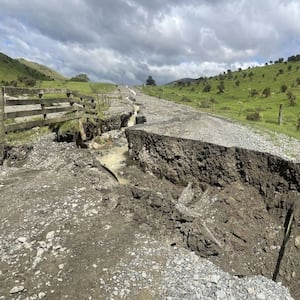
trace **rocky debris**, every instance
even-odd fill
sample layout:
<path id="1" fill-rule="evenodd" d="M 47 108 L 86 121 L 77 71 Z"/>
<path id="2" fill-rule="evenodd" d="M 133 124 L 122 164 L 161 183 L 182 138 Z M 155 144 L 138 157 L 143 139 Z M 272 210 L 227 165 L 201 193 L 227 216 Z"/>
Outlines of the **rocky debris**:
<path id="1" fill-rule="evenodd" d="M 191 252 L 184 249 L 175 247 L 150 239 L 145 240 L 145 236 L 139 236 L 139 242 L 134 244 L 134 246 L 126 250 L 129 256 L 119 262 L 113 269 L 109 270 L 109 276 L 101 278 L 101 283 L 106 291 L 111 294 L 113 299 L 172 299 L 176 300 L 187 299 L 254 299 L 293 299 L 286 288 L 261 276 L 248 277 L 242 278 L 230 275 L 223 271 L 207 260 L 203 259 Z"/>
<path id="2" fill-rule="evenodd" d="M 9 292 L 10 294 L 14 294 L 22 292 L 25 290 L 24 286 L 16 286 L 12 288 Z"/>

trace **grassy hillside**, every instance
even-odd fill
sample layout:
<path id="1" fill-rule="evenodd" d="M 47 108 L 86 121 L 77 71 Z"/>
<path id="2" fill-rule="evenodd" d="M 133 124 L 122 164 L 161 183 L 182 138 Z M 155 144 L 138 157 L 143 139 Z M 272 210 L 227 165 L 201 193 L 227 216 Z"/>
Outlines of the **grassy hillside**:
<path id="1" fill-rule="evenodd" d="M 15 80 L 17 80 L 18 76 L 30 77 L 31 78 L 38 80 L 51 80 L 52 78 L 40 72 L 39 71 L 28 66 L 23 64 L 17 60 L 13 59 L 6 55 L 2 53 L 0 53 L 0 82 L 9 82 Z"/>
<path id="2" fill-rule="evenodd" d="M 300 139 L 300 61 L 296 62 L 283 62 L 234 72 L 228 71 L 215 77 L 205 78 L 199 78 L 194 83 L 176 82 L 175 84 L 162 86 L 147 86 L 143 88 L 144 92 L 150 95 L 156 96 L 176 102 L 188 105 L 200 110 L 228 117 L 235 120 L 284 133 Z M 283 104 L 283 121 L 282 125 L 277 125 L 279 108 L 279 104 Z"/>
<path id="3" fill-rule="evenodd" d="M 42 88 L 64 88 L 79 92 L 80 93 L 86 95 L 92 95 L 111 92 L 115 90 L 115 85 L 106 83 L 102 83 L 82 82 L 76 82 L 70 81 L 64 80 L 66 81 L 42 81 L 37 83 L 35 87 Z"/>
<path id="4" fill-rule="evenodd" d="M 55 79 L 56 80 L 66 80 L 67 78 L 62 75 L 54 70 L 48 67 L 37 63 L 32 61 L 28 61 L 22 58 L 17 60 L 19 61 L 19 62 L 30 67 L 31 68 L 36 70 L 45 75 Z"/>

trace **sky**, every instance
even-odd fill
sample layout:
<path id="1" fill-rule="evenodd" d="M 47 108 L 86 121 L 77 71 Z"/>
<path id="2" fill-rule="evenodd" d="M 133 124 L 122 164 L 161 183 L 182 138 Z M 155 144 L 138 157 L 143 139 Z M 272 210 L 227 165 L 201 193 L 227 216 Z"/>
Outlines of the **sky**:
<path id="1" fill-rule="evenodd" d="M 238 68 L 261 65 L 268 61 L 300 53 L 300 0 L 46 0 L 0 0 L 0 51 L 14 58 L 25 58 L 48 66 L 69 77 L 82 73 L 87 74 L 92 81 L 104 81 L 125 84 L 142 84 L 150 74 L 159 85 L 178 79 L 188 77 L 193 78 L 216 75 L 228 69 L 234 70 Z"/>

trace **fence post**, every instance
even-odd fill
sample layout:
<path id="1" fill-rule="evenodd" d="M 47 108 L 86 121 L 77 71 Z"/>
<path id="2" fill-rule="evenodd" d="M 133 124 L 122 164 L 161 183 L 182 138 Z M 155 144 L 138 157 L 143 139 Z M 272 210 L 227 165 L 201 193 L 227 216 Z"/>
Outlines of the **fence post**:
<path id="1" fill-rule="evenodd" d="M 280 104 L 279 109 L 278 120 L 278 124 L 281 125 L 282 123 L 282 116 L 283 108 L 283 104 Z"/>
<path id="2" fill-rule="evenodd" d="M 0 165 L 4 164 L 3 163 L 4 157 L 4 150 L 5 136 L 4 111 L 4 87 L 1 87 L 0 94 Z"/>

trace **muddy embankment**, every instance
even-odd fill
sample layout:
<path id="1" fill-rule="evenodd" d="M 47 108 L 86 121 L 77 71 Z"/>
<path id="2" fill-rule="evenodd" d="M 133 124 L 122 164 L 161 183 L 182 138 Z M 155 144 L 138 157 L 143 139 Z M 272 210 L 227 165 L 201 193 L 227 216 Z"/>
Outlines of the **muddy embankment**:
<path id="1" fill-rule="evenodd" d="M 103 133 L 108 132 L 114 130 L 118 130 L 122 128 L 127 127 L 130 119 L 134 115 L 134 110 L 130 111 L 127 111 L 123 113 L 114 115 L 107 116 L 105 119 L 88 119 L 87 121 L 78 123 L 80 124 L 78 129 L 68 132 L 60 133 L 58 125 L 53 130 L 56 134 L 57 142 L 76 142 L 77 146 L 82 147 L 87 147 L 85 144 L 86 141 L 89 141 Z"/>
<path id="2" fill-rule="evenodd" d="M 225 270 L 233 274 L 241 276 L 259 274 L 282 282 L 289 287 L 294 297 L 300 300 L 300 219 L 299 212 L 300 190 L 300 164 L 265 153 L 233 147 L 226 147 L 201 141 L 161 135 L 153 132 L 137 128 L 126 128 L 126 134 L 128 141 L 130 158 L 138 164 L 143 170 L 175 183 L 186 187 L 181 196 L 172 203 L 163 196 L 159 201 L 150 195 L 144 197 L 143 192 L 136 189 L 132 192 L 139 201 L 144 200 L 154 210 L 163 211 L 165 221 L 181 238 L 185 246 L 202 256 L 207 257 Z"/>

